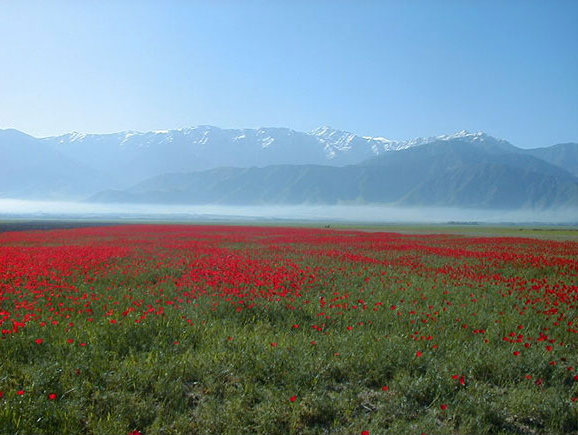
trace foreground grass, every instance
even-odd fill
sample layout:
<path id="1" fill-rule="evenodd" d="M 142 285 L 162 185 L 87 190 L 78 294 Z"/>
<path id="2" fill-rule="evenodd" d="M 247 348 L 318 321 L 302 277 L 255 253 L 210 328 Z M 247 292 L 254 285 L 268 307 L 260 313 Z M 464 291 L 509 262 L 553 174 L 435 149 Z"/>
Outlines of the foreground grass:
<path id="1" fill-rule="evenodd" d="M 476 267 L 477 273 L 540 282 L 544 280 L 566 285 L 576 278 L 565 270 L 548 266 L 533 268 L 515 263 L 489 263 L 426 254 L 417 250 L 363 248 L 344 237 L 342 246 L 332 238 L 322 247 L 389 261 L 391 265 L 315 255 L 312 243 L 287 243 L 279 256 L 280 244 L 276 242 L 264 250 L 260 234 L 238 241 L 238 232 L 229 230 L 228 239 L 219 234 L 219 245 L 259 261 L 271 260 L 274 265 L 297 263 L 304 273 L 315 273 L 316 279 L 308 284 L 300 297 L 253 299 L 242 304 L 229 302 L 246 300 L 219 284 L 200 281 L 194 285 L 209 292 L 184 303 L 179 279 L 193 263 L 207 258 L 190 250 L 136 251 L 128 257 L 111 260 L 106 273 L 87 281 L 74 274 L 65 279 L 76 284 L 83 310 L 63 310 L 73 295 L 41 294 L 50 301 L 36 319 L 0 342 L 0 430 L 4 433 L 75 433 L 114 434 L 131 433 L 294 433 L 511 433 L 578 433 L 578 384 L 577 336 L 568 325 L 576 311 L 575 301 L 552 318 L 539 309 L 525 309 L 516 294 L 509 294 L 506 281 L 483 280 L 462 274 L 438 274 L 445 267 Z M 35 296 L 5 296 L 2 309 L 12 313 Z M 503 340 L 515 331 L 526 343 L 511 343 Z M 139 263 L 139 273 L 127 274 L 125 269 Z M 100 237 L 107 237 L 107 229 L 100 229 Z"/>

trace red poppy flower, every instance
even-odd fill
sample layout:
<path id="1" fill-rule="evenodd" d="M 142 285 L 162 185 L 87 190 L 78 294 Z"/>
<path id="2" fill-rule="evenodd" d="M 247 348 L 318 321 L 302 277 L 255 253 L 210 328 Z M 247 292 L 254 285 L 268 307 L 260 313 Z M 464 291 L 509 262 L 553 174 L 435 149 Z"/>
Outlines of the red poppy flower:
<path id="1" fill-rule="evenodd" d="M 17 394 L 22 396 L 23 395 L 27 392 L 24 390 L 19 390 L 17 393 Z"/>
<path id="2" fill-rule="evenodd" d="M 444 411 L 448 409 L 448 405 L 446 404 L 441 404 L 440 408 Z"/>
<path id="3" fill-rule="evenodd" d="M 416 353 L 416 357 L 421 357 L 423 356 L 423 352 L 421 351 L 417 351 Z"/>
<path id="4" fill-rule="evenodd" d="M 40 344 L 44 343 L 44 340 L 40 338 L 39 338 L 34 341 L 38 344 Z"/>
<path id="5" fill-rule="evenodd" d="M 57 394 L 53 393 L 49 394 L 49 399 L 52 400 L 56 400 L 58 398 Z"/>
<path id="6" fill-rule="evenodd" d="M 382 389 L 384 391 L 389 391 L 389 386 L 385 385 L 387 386 L 383 386 Z"/>
<path id="7" fill-rule="evenodd" d="M 290 400 L 291 402 L 295 402 L 297 399 L 297 395 L 295 395 L 291 397 Z"/>

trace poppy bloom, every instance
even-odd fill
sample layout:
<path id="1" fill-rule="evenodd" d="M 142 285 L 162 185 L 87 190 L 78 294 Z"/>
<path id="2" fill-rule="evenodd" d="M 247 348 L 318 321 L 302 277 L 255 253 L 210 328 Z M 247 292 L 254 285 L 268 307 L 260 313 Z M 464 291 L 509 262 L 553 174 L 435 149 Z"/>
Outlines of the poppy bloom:
<path id="1" fill-rule="evenodd" d="M 382 389 L 384 391 L 389 391 L 389 386 L 385 385 L 387 386 L 383 386 Z"/>
<path id="2" fill-rule="evenodd" d="M 423 352 L 421 351 L 417 351 L 416 353 L 416 357 L 421 357 L 423 356 Z"/>
<path id="3" fill-rule="evenodd" d="M 295 402 L 297 399 L 297 395 L 295 395 L 291 397 L 290 400 L 291 402 Z"/>
<path id="4" fill-rule="evenodd" d="M 24 390 L 19 390 L 17 393 L 17 394 L 22 396 L 23 395 L 27 392 Z"/>
<path id="5" fill-rule="evenodd" d="M 38 344 L 40 344 L 44 343 L 44 340 L 40 338 L 39 338 L 34 341 Z"/>
<path id="6" fill-rule="evenodd" d="M 441 404 L 441 406 L 440 407 L 442 411 L 444 411 L 448 409 L 448 405 L 446 404 Z"/>
<path id="7" fill-rule="evenodd" d="M 56 400 L 58 398 L 57 394 L 53 393 L 49 394 L 49 399 L 52 400 Z"/>

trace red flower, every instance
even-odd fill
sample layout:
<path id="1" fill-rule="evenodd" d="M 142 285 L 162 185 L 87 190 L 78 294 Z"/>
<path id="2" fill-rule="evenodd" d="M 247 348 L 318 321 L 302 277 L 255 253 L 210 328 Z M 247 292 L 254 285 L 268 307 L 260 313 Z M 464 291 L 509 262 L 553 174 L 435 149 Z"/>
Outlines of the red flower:
<path id="1" fill-rule="evenodd" d="M 24 390 L 19 390 L 17 393 L 17 394 L 22 396 L 23 395 L 27 392 Z"/>
<path id="2" fill-rule="evenodd" d="M 67 343 L 71 344 L 74 343 L 74 339 L 69 338 L 71 339 L 67 339 Z"/>
<path id="3" fill-rule="evenodd" d="M 278 345 L 278 343 L 277 342 L 273 342 L 269 344 L 273 347 L 277 347 Z"/>
<path id="4" fill-rule="evenodd" d="M 4 392 L 2 391 L 0 391 L 0 398 L 3 398 L 4 396 Z"/>
<path id="5" fill-rule="evenodd" d="M 546 345 L 546 350 L 549 351 L 549 352 L 553 350 L 553 346 L 549 345 L 547 347 Z"/>
<path id="6" fill-rule="evenodd" d="M 291 397 L 290 400 L 291 402 L 295 402 L 297 399 L 297 395 L 295 395 Z"/>
<path id="7" fill-rule="evenodd" d="M 389 391 L 389 386 L 385 385 L 387 386 L 383 386 L 382 389 L 384 391 Z"/>
<path id="8" fill-rule="evenodd" d="M 448 405 L 446 404 L 441 404 L 441 406 L 440 407 L 442 411 L 444 411 L 448 409 Z"/>
<path id="9" fill-rule="evenodd" d="M 417 351 L 416 353 L 416 357 L 421 357 L 423 356 L 423 352 L 421 351 Z"/>
<path id="10" fill-rule="evenodd" d="M 40 338 L 39 338 L 34 341 L 38 344 L 40 344 L 44 343 L 44 340 Z"/>
<path id="11" fill-rule="evenodd" d="M 519 351 L 515 351 L 513 352 L 514 356 L 518 356 L 522 353 Z"/>
<path id="12" fill-rule="evenodd" d="M 361 432 L 361 435 L 370 435 L 370 431 L 365 430 Z"/>
<path id="13" fill-rule="evenodd" d="M 57 394 L 53 393 L 49 394 L 49 399 L 52 400 L 56 400 L 58 398 Z"/>

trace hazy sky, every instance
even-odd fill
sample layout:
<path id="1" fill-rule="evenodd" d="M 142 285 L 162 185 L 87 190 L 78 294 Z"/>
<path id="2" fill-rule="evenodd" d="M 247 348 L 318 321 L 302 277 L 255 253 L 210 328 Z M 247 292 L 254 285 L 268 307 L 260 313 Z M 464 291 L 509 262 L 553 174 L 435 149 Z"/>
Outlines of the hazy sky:
<path id="1" fill-rule="evenodd" d="M 5 1 L 0 1 L 0 128 L 15 128 L 39 137 L 72 131 L 93 132 L 164 129 L 207 124 L 228 128 L 270 126 L 283 126 L 306 131 L 325 124 L 363 135 L 376 135 L 400 139 L 454 132 L 463 129 L 485 131 L 525 148 L 578 140 L 578 1 L 374 1 L 172 1 Z"/>

